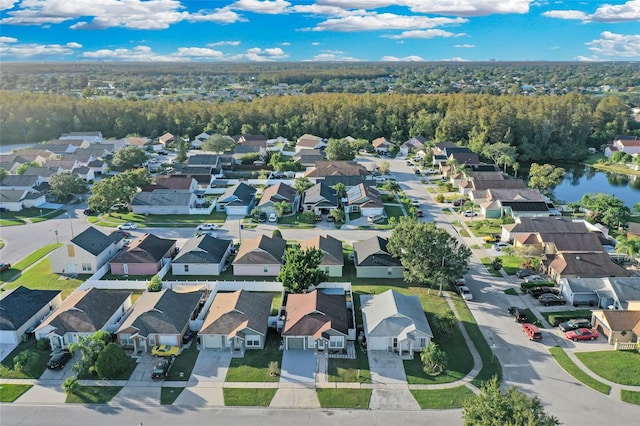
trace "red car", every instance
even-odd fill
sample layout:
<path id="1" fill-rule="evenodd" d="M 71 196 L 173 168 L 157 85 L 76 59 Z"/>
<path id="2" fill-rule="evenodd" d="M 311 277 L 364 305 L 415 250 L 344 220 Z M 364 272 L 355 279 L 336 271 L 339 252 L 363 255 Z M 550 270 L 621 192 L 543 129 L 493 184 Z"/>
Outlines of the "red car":
<path id="1" fill-rule="evenodd" d="M 598 337 L 598 333 L 596 329 L 583 328 L 579 328 L 574 330 L 568 331 L 565 334 L 566 338 L 573 341 L 584 340 L 594 340 Z"/>

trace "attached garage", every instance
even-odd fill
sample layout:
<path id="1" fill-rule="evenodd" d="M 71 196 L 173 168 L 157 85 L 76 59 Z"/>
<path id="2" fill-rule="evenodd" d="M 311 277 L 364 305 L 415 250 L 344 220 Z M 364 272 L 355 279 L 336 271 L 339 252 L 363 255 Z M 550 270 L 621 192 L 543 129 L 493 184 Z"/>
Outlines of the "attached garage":
<path id="1" fill-rule="evenodd" d="M 386 351 L 388 348 L 388 341 L 389 339 L 385 337 L 370 337 L 367 341 L 367 349 L 370 350 L 377 350 Z"/>
<path id="2" fill-rule="evenodd" d="M 158 338 L 159 345 L 164 345 L 179 346 L 178 341 L 178 336 L 172 335 L 159 335 Z"/>
<path id="3" fill-rule="evenodd" d="M 214 349 L 219 349 L 223 348 L 223 343 L 224 337 L 220 335 L 200 335 L 203 348 Z"/>
<path id="4" fill-rule="evenodd" d="M 13 345 L 18 343 L 17 334 L 16 336 L 16 331 L 12 330 L 1 330 L 0 333 L 0 344 L 8 344 Z"/>
<path id="5" fill-rule="evenodd" d="M 306 349 L 304 344 L 305 338 L 303 337 L 287 337 L 287 350 L 302 350 Z"/>

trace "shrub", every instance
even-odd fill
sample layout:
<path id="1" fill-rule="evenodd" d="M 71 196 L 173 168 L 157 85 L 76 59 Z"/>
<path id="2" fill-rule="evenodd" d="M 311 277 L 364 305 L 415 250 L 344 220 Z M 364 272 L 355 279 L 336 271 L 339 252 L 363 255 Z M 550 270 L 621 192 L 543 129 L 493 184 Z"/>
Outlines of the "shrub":
<path id="1" fill-rule="evenodd" d="M 162 281 L 160 277 L 156 273 L 152 278 L 147 285 L 147 290 L 150 292 L 158 292 L 162 290 Z"/>
<path id="2" fill-rule="evenodd" d="M 33 354 L 31 350 L 24 350 L 17 355 L 13 358 L 14 366 L 14 370 L 18 372 L 23 373 L 28 372 L 30 368 L 30 361 L 33 357 Z"/>
<path id="3" fill-rule="evenodd" d="M 312 211 L 308 210 L 302 213 L 301 213 L 299 217 L 301 222 L 310 224 L 315 223 L 315 213 Z"/>
<path id="4" fill-rule="evenodd" d="M 128 368 L 128 358 L 123 348 L 114 343 L 109 343 L 100 353 L 97 358 L 95 366 L 95 371 L 101 379 L 113 379 Z"/>
<path id="5" fill-rule="evenodd" d="M 77 379 L 76 377 L 68 377 L 61 385 L 66 394 L 73 394 L 79 388 L 80 384 Z"/>
<path id="6" fill-rule="evenodd" d="M 46 338 L 42 338 L 38 340 L 36 344 L 37 349 L 43 351 L 50 349 L 50 340 Z"/>
<path id="7" fill-rule="evenodd" d="M 280 230 L 277 229 L 273 231 L 272 236 L 273 238 L 277 237 L 282 238 L 282 234 Z"/>
<path id="8" fill-rule="evenodd" d="M 526 293 L 527 291 L 528 290 L 539 287 L 547 286 L 548 287 L 554 287 L 556 283 L 544 281 L 534 281 L 536 282 L 522 283 L 521 283 L 520 287 L 521 291 Z"/>
<path id="9" fill-rule="evenodd" d="M 444 195 L 440 193 L 435 196 L 435 201 L 438 203 L 443 203 L 445 199 Z"/>

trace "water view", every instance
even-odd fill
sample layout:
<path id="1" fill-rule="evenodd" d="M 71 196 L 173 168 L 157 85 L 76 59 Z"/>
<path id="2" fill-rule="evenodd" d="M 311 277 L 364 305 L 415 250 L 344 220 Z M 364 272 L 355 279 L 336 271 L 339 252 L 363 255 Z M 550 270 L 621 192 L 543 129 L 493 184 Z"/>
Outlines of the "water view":
<path id="1" fill-rule="evenodd" d="M 640 176 L 624 175 L 602 171 L 591 167 L 579 165 L 561 165 L 568 171 L 563 180 L 553 191 L 553 195 L 556 199 L 566 203 L 579 201 L 584 194 L 591 193 L 601 193 L 612 194 L 624 201 L 627 206 L 632 207 L 640 201 Z"/>

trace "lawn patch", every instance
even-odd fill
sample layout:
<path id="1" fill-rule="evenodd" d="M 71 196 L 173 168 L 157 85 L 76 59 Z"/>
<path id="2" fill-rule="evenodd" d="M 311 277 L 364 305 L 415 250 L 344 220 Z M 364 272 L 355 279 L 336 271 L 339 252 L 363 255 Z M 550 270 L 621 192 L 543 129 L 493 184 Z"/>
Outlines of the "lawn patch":
<path id="1" fill-rule="evenodd" d="M 269 370 L 269 363 L 277 360 L 279 369 L 282 364 L 282 357 L 283 353 L 280 349 L 281 338 L 276 331 L 270 328 L 267 334 L 265 346 L 264 350 L 246 350 L 243 358 L 232 358 L 229 367 L 225 381 L 230 382 L 275 382 L 279 381 L 279 375 L 271 376 Z"/>
<path id="2" fill-rule="evenodd" d="M 160 401 L 161 405 L 172 405 L 185 388 L 180 387 L 162 387 L 161 390 Z"/>
<path id="3" fill-rule="evenodd" d="M 23 379 L 27 378 L 36 379 L 40 377 L 46 369 L 46 365 L 49 359 L 50 349 L 42 350 L 38 350 L 35 343 L 35 338 L 31 337 L 26 342 L 22 342 L 7 356 L 0 362 L 0 377 L 10 379 Z M 14 369 L 14 357 L 27 350 L 30 353 L 29 360 L 24 368 L 19 371 Z"/>
<path id="4" fill-rule="evenodd" d="M 134 371 L 137 365 L 136 360 L 128 356 L 127 360 L 128 364 L 126 369 L 121 373 L 115 377 L 110 378 L 110 380 L 129 380 L 130 376 Z M 96 374 L 88 372 L 84 374 L 79 374 L 77 378 L 80 380 L 98 380 L 97 372 Z"/>
<path id="5" fill-rule="evenodd" d="M 640 391 L 636 391 L 624 390 L 625 389 L 621 390 L 621 401 L 633 404 L 640 405 Z"/>
<path id="6" fill-rule="evenodd" d="M 359 389 L 327 388 L 320 388 L 316 390 L 319 401 L 322 408 L 340 408 L 363 409 L 368 409 L 371 397 L 372 391 L 371 389 Z"/>
<path id="7" fill-rule="evenodd" d="M 224 402 L 225 406 L 249 406 L 268 407 L 278 388 L 223 388 Z"/>
<path id="8" fill-rule="evenodd" d="M 371 383 L 371 376 L 367 353 L 363 352 L 356 344 L 356 359 L 336 358 L 329 358 L 328 363 L 328 382 Z"/>
<path id="9" fill-rule="evenodd" d="M 549 351 L 559 365 L 569 374 L 582 383 L 606 395 L 610 394 L 611 387 L 608 385 L 596 380 L 580 369 L 567 355 L 562 348 L 557 346 L 555 347 L 549 348 Z"/>
<path id="10" fill-rule="evenodd" d="M 193 340 L 189 346 L 189 347 L 184 348 L 181 354 L 175 358 L 174 363 L 170 370 L 166 380 L 171 381 L 187 381 L 191 375 L 191 374 L 199 353 L 197 346 Z"/>
<path id="11" fill-rule="evenodd" d="M 412 394 L 422 409 L 453 409 L 462 408 L 463 401 L 473 397 L 476 395 L 467 387 L 463 385 L 452 388 L 429 390 L 410 390 Z"/>
<path id="12" fill-rule="evenodd" d="M 619 351 L 611 350 L 609 351 L 585 352 L 576 352 L 576 355 L 584 365 L 597 375 L 609 381 L 623 385 L 636 386 L 640 386 L 640 353 L 633 351 Z"/>
<path id="13" fill-rule="evenodd" d="M 480 258 L 481 263 L 485 266 L 487 270 L 492 276 L 496 277 L 500 277 L 502 276 L 499 271 L 497 271 L 493 268 L 492 264 L 492 260 L 488 257 L 482 257 L 484 258 Z"/>
<path id="14" fill-rule="evenodd" d="M 120 386 L 84 386 L 80 385 L 74 392 L 67 394 L 65 402 L 68 403 L 97 404 L 106 404 L 123 388 Z"/>
<path id="15" fill-rule="evenodd" d="M 12 384 L 4 384 L 0 384 L 0 403 L 9 403 L 13 402 L 33 386 L 33 385 Z"/>
<path id="16" fill-rule="evenodd" d="M 63 300 L 82 284 L 81 280 L 58 275 L 51 272 L 50 258 L 46 258 L 34 265 L 26 271 L 16 280 L 6 284 L 2 287 L 6 290 L 15 288 L 21 285 L 30 289 L 47 290 L 61 290 Z"/>
<path id="17" fill-rule="evenodd" d="M 0 273 L 0 281 L 9 281 L 14 279 L 25 269 L 44 257 L 52 251 L 61 246 L 62 244 L 57 243 L 55 244 L 51 244 L 41 248 L 33 252 L 18 262 L 12 265 L 12 267 L 7 271 Z"/>
<path id="18" fill-rule="evenodd" d="M 542 316 L 546 319 L 549 324 L 554 327 L 558 326 L 562 322 L 564 322 L 570 319 L 579 318 L 591 319 L 592 315 L 592 310 L 571 310 L 569 311 L 556 311 L 542 312 Z"/>
<path id="19" fill-rule="evenodd" d="M 516 290 L 512 288 L 509 288 L 505 290 L 504 289 L 504 293 L 508 295 L 510 295 L 517 296 L 518 294 Z"/>

